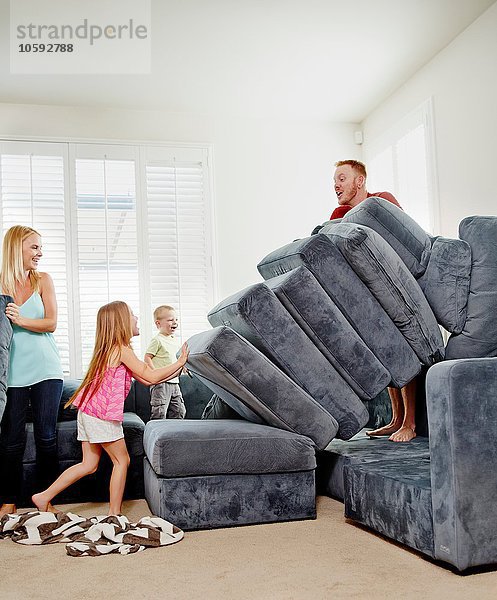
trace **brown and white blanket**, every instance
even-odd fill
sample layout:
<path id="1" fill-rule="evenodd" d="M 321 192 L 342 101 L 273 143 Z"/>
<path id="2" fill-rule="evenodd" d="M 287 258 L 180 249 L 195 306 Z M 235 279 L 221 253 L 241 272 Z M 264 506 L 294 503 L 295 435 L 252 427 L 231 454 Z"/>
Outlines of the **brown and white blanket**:
<path id="1" fill-rule="evenodd" d="M 124 516 L 99 516 L 87 518 L 71 513 L 57 513 L 33 511 L 19 514 L 7 514 L 0 520 L 0 537 L 10 536 L 13 541 L 22 544 L 49 544 L 59 542 L 66 543 L 66 552 L 71 556 L 98 556 L 113 553 L 128 554 L 138 552 L 153 547 L 158 547 L 175 543 L 183 538 L 184 532 L 164 519 L 152 516 L 143 518 L 133 524 Z"/>

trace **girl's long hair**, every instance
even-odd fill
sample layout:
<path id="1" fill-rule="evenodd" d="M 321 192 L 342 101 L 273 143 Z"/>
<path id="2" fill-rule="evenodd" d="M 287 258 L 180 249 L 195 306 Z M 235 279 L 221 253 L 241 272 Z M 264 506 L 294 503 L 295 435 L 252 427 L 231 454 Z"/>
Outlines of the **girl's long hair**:
<path id="1" fill-rule="evenodd" d="M 102 383 L 105 371 L 111 361 L 119 360 L 120 354 L 123 347 L 129 347 L 133 333 L 131 321 L 131 311 L 128 305 L 122 301 L 115 301 L 101 307 L 97 314 L 97 318 L 94 351 L 86 374 L 81 384 L 65 405 L 66 407 L 73 403 L 79 393 L 82 391 L 80 406 L 84 403 L 89 393 L 93 394 L 98 390 Z"/>
<path id="2" fill-rule="evenodd" d="M 23 252 L 23 242 L 30 236 L 35 234 L 41 237 L 39 233 L 31 227 L 21 225 L 17 225 L 10 228 L 5 234 L 3 239 L 2 254 L 2 265 L 0 275 L 0 288 L 2 293 L 15 297 L 16 283 L 22 283 L 24 279 Z M 39 292 L 40 286 L 40 276 L 38 272 L 34 270 L 29 270 L 29 277 L 33 291 Z"/>

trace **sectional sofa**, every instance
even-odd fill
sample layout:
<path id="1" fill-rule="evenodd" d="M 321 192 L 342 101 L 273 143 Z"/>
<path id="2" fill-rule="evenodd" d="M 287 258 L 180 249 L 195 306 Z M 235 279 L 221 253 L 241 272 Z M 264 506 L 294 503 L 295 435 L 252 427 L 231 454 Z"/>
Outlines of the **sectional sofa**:
<path id="1" fill-rule="evenodd" d="M 349 212 L 341 222 L 329 222 L 315 235 L 288 244 L 265 257 L 257 266 L 264 280 L 221 301 L 208 315 L 213 329 L 191 337 L 188 368 L 216 394 L 216 402 L 208 408 L 216 419 L 201 428 L 186 422 L 157 424 L 146 428 L 145 494 L 154 511 L 172 515 L 185 529 L 313 517 L 312 494 L 325 493 L 343 500 L 347 517 L 461 571 L 497 561 L 496 443 L 497 339 L 497 217 L 468 217 L 460 225 L 460 239 L 432 238 L 401 210 L 378 198 L 371 198 Z M 378 392 L 388 385 L 399 387 L 418 377 L 420 419 L 416 439 L 406 445 L 366 437 L 363 428 L 371 418 L 364 406 L 374 406 Z M 286 432 L 286 439 L 274 440 L 274 429 Z M 166 462 L 172 457 L 183 456 L 170 470 Z M 308 444 L 315 450 L 315 471 Z M 441 328 L 451 335 L 445 345 Z M 284 502 L 289 494 L 294 503 Z"/>
<path id="2" fill-rule="evenodd" d="M 497 217 L 467 217 L 460 225 L 459 239 L 432 238 L 401 210 L 379 198 L 370 198 L 348 213 L 341 222 L 328 222 L 314 235 L 293 242 L 269 254 L 257 265 L 263 280 L 225 299 L 208 313 L 212 329 L 191 337 L 188 367 L 197 383 L 190 396 L 202 395 L 197 412 L 189 412 L 186 419 L 145 422 L 148 416 L 142 414 L 136 473 L 143 476 L 133 493 L 144 493 L 152 511 L 186 529 L 194 529 L 315 518 L 315 494 L 328 494 L 343 501 L 346 517 L 459 570 L 497 562 L 497 478 L 496 474 L 497 378 Z M 387 386 L 401 387 L 417 376 L 418 382 L 417 438 L 405 445 L 366 437 L 364 428 L 389 422 Z M 147 399 L 137 402 L 136 387 L 130 406 L 137 419 Z"/>

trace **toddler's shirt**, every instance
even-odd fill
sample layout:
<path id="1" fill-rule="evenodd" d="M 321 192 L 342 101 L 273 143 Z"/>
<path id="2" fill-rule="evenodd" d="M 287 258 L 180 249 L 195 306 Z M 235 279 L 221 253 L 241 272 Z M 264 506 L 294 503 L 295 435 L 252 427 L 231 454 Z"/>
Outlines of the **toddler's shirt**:
<path id="1" fill-rule="evenodd" d="M 155 368 L 161 368 L 173 364 L 177 360 L 176 355 L 181 346 L 180 340 L 172 335 L 167 336 L 159 333 L 152 338 L 146 350 L 146 354 L 152 355 L 152 362 Z M 167 381 L 169 383 L 179 383 L 179 377 L 177 376 Z"/>

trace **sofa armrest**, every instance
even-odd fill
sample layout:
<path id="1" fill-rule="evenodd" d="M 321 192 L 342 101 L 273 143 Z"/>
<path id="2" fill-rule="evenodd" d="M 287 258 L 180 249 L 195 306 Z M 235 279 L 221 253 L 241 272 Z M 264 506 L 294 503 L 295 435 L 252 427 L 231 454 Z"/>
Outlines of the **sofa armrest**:
<path id="1" fill-rule="evenodd" d="M 433 366 L 428 372 L 426 382 L 427 407 L 429 428 L 435 557 L 455 565 L 459 570 L 497 562 L 497 451 L 497 358 L 478 358 L 447 361 Z"/>

